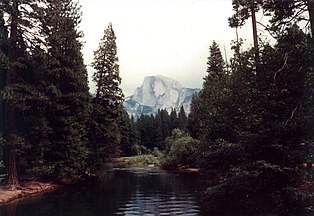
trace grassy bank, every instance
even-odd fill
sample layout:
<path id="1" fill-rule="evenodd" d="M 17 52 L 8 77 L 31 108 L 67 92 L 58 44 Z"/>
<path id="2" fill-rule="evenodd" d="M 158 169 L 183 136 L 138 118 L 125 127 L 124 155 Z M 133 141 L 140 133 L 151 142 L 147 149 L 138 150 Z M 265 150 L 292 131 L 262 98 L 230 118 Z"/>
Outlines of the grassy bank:
<path id="1" fill-rule="evenodd" d="M 143 155 L 140 155 L 127 157 L 123 157 L 117 158 L 117 162 L 124 163 L 129 166 L 150 166 L 148 165 L 160 166 L 160 162 L 159 158 L 151 154 L 147 154 Z"/>

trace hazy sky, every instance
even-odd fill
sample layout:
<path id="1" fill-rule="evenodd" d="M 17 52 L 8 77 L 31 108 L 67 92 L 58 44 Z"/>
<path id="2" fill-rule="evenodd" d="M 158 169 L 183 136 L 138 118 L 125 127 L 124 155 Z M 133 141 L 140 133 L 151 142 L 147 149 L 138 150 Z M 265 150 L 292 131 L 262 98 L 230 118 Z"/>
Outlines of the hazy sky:
<path id="1" fill-rule="evenodd" d="M 122 78 L 122 89 L 126 96 L 133 94 L 136 87 L 140 86 L 143 80 L 144 76 L 160 74 L 174 79 L 180 82 L 185 87 L 199 88 L 202 86 L 203 78 L 206 74 L 206 64 L 209 53 L 209 45 L 211 45 L 213 40 L 220 44 L 221 51 L 224 55 L 224 45 L 230 58 L 230 41 L 235 39 L 235 30 L 228 27 L 227 19 L 232 13 L 232 9 L 231 0 L 79 0 L 82 6 L 83 16 L 81 27 L 85 35 L 84 39 L 85 43 L 83 51 L 85 62 L 88 66 L 89 75 L 93 74 L 93 69 L 89 66 L 93 58 L 93 52 L 97 49 L 98 45 L 109 22 L 111 22 L 117 38 L 118 53 L 120 69 L 120 75 Z M 250 44 L 251 32 L 244 29 L 240 33 L 242 37 L 248 38 Z M 90 85 L 93 90 L 94 86 L 90 79 Z"/>

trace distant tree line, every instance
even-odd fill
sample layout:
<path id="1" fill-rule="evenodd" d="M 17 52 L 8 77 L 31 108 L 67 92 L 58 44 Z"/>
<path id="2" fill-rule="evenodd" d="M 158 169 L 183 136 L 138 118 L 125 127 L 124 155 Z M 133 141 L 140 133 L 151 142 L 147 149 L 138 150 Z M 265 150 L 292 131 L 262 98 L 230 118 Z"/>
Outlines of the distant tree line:
<path id="1" fill-rule="evenodd" d="M 5 183 L 14 186 L 18 184 L 19 175 L 30 174 L 65 181 L 76 181 L 87 175 L 99 171 L 106 160 L 119 154 L 122 134 L 120 124 L 123 112 L 122 106 L 123 95 L 119 86 L 121 82 L 117 54 L 116 39 L 111 23 L 107 28 L 97 50 L 94 54 L 93 68 L 95 69 L 94 78 L 97 87 L 96 96 L 91 96 L 89 92 L 86 67 L 83 62 L 82 47 L 82 32 L 77 29 L 81 19 L 80 7 L 76 1 L 68 0 L 50 0 L 46 1 L 36 0 L 25 1 L 21 0 L 0 1 L 0 74 L 1 102 L 0 107 L 1 153 L 4 163 L 6 178 Z"/>
<path id="2" fill-rule="evenodd" d="M 146 153 L 155 149 L 161 150 L 165 150 L 165 141 L 171 134 L 174 129 L 179 129 L 187 132 L 187 125 L 188 119 L 183 107 L 182 105 L 178 114 L 175 109 L 171 109 L 170 115 L 166 109 L 159 109 L 155 115 L 145 115 L 143 114 L 135 121 L 132 115 L 130 119 L 126 112 L 123 125 L 123 140 L 121 148 L 121 154 L 125 156 L 135 155 L 142 154 Z"/>

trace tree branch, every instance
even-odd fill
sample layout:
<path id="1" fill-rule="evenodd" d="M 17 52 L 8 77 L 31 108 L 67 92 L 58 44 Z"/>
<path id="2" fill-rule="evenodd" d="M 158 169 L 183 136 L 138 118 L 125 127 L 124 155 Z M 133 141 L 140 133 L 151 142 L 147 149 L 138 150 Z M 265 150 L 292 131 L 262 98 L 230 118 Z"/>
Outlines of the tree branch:
<path id="1" fill-rule="evenodd" d="M 280 69 L 278 70 L 276 70 L 278 71 L 274 74 L 273 79 L 275 83 L 276 79 L 277 74 L 281 72 L 285 67 L 286 65 L 287 67 L 287 64 L 288 56 L 290 52 L 289 53 L 285 53 L 284 59 L 284 63 Z"/>
<path id="2" fill-rule="evenodd" d="M 257 21 L 255 22 L 265 28 L 265 30 L 269 33 L 272 38 L 276 39 L 277 37 L 273 35 L 273 34 L 269 28 L 269 27 L 265 25 L 259 21 Z"/>
<path id="3" fill-rule="evenodd" d="M 289 121 L 293 118 L 295 113 L 299 106 L 300 107 L 301 107 L 301 103 L 299 103 L 294 109 L 291 114 L 291 115 L 286 121 L 284 125 L 286 126 Z"/>

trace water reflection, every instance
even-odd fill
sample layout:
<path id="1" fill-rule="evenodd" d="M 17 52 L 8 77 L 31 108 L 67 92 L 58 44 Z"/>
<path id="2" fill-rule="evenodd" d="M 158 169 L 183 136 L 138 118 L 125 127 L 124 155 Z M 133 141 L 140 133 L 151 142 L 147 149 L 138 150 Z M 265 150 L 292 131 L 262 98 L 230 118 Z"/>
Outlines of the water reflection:
<path id="1" fill-rule="evenodd" d="M 29 199 L 12 204 L 0 207 L 0 216 L 71 216 L 130 215 L 202 215 L 202 210 L 199 205 L 198 192 L 202 190 L 200 187 L 199 180 L 194 176 L 181 176 L 163 171 L 156 168 L 117 168 L 109 172 L 106 181 L 97 181 L 89 182 L 83 185 L 73 187 L 47 195 L 43 197 Z M 14 206 L 14 211 L 7 211 Z"/>
<path id="2" fill-rule="evenodd" d="M 179 176 L 154 170 L 149 170 L 143 169 L 128 170 L 130 173 L 128 180 L 129 184 L 134 186 L 127 202 L 121 204 L 121 206 L 116 211 L 118 215 L 199 215 L 200 209 L 195 195 L 197 191 L 195 182 L 191 179 L 183 178 Z M 123 172 L 126 170 L 117 170 L 119 175 L 119 171 Z"/>

